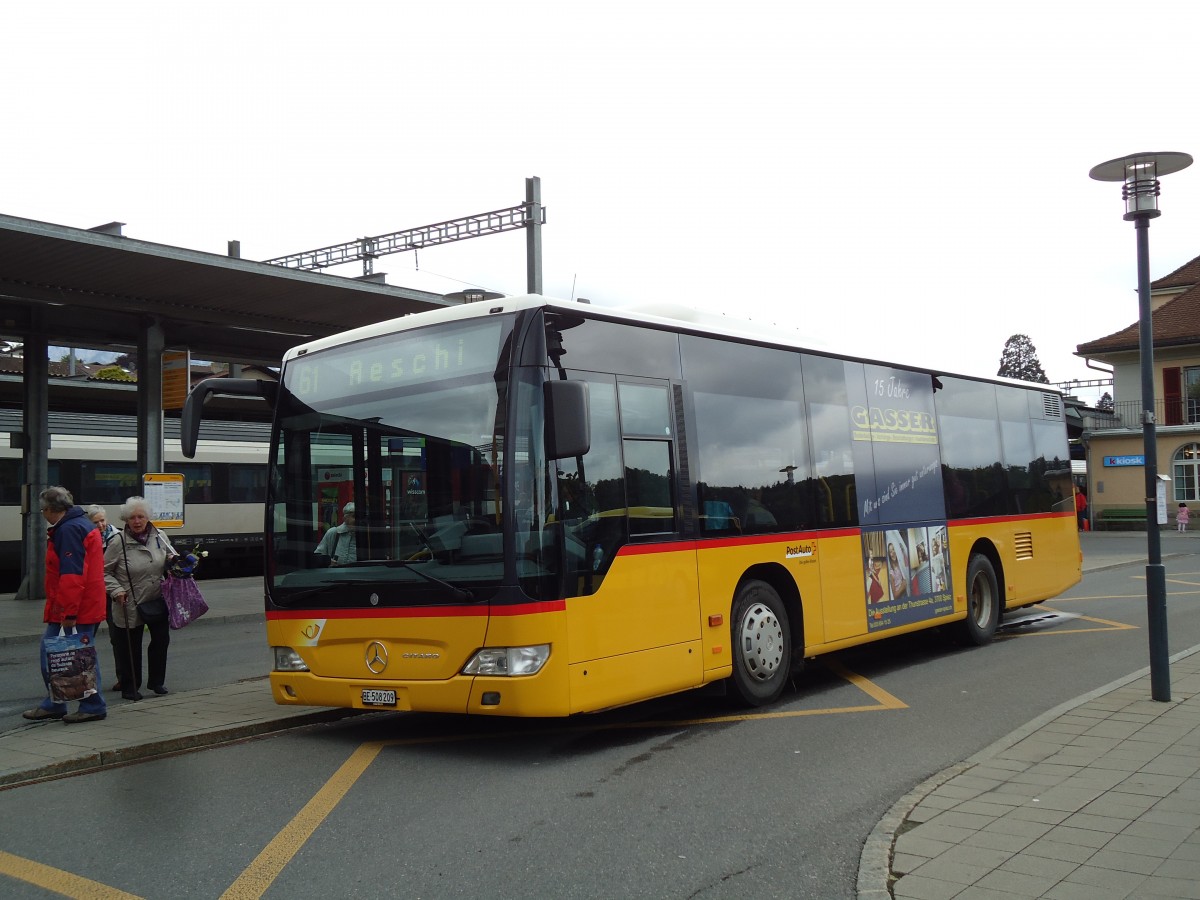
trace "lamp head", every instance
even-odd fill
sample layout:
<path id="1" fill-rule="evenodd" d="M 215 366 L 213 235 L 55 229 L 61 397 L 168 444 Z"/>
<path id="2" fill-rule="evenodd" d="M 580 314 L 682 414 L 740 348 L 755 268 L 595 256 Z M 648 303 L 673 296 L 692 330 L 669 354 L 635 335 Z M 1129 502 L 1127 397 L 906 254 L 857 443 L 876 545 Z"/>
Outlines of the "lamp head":
<path id="1" fill-rule="evenodd" d="M 1159 191 L 1159 177 L 1181 170 L 1192 164 L 1193 160 L 1190 154 L 1173 152 L 1157 153 L 1139 153 L 1111 160 L 1093 167 L 1089 172 L 1090 178 L 1101 181 L 1123 181 L 1123 198 L 1126 204 L 1125 221 L 1160 216 L 1157 202 Z"/>

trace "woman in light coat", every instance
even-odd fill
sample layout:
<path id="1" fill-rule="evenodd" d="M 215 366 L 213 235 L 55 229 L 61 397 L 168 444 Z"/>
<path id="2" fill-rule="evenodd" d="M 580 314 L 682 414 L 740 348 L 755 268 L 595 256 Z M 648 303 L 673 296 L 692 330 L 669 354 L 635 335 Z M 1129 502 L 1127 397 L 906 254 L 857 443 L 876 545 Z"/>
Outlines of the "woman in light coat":
<path id="1" fill-rule="evenodd" d="M 167 537 L 151 523 L 152 510 L 144 497 L 130 497 L 122 506 L 119 515 L 125 526 L 109 543 L 105 552 L 105 577 L 107 590 L 112 599 L 113 621 L 112 635 L 122 697 L 129 700 L 141 700 L 143 626 L 150 628 L 150 643 L 147 651 L 148 665 L 148 686 L 155 694 L 162 695 L 169 693 L 164 683 L 170 632 L 165 615 L 158 621 L 148 621 L 139 613 L 139 607 L 161 597 L 161 581 L 169 559 L 177 554 Z"/>

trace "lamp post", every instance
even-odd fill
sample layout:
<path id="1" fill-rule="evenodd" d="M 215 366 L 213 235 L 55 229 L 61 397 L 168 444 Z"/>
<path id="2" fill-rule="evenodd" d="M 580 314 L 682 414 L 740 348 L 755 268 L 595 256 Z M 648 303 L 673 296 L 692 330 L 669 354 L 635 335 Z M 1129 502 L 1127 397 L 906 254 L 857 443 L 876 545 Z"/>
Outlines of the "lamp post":
<path id="1" fill-rule="evenodd" d="M 1165 572 L 1161 562 L 1161 543 L 1157 520 L 1157 452 L 1154 393 L 1153 342 L 1148 251 L 1148 221 L 1160 215 L 1157 205 L 1159 177 L 1184 169 L 1194 161 L 1187 153 L 1164 152 L 1136 154 L 1108 161 L 1092 168 L 1089 174 L 1094 180 L 1122 182 L 1126 211 L 1123 218 L 1134 223 L 1137 246 L 1137 279 L 1138 285 L 1140 366 L 1143 409 L 1142 417 L 1145 465 L 1145 481 L 1148 563 L 1146 568 L 1147 586 L 1147 607 L 1152 699 L 1169 703 L 1171 698 L 1167 630 Z"/>
<path id="2" fill-rule="evenodd" d="M 442 298 L 446 301 L 463 304 L 500 299 L 504 297 L 503 293 L 476 288 L 469 288 L 460 291 L 442 294 Z"/>

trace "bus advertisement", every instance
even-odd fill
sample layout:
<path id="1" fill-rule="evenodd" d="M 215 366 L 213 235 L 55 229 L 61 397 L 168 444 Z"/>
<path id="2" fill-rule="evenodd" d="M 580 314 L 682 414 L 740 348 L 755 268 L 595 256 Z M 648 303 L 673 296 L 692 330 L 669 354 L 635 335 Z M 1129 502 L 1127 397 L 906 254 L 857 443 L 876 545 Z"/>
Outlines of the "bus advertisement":
<path id="1" fill-rule="evenodd" d="M 769 704 L 808 658 L 915 630 L 946 625 L 971 644 L 990 642 L 1003 613 L 1056 595 L 1080 580 L 1081 566 L 1062 396 L 1045 386 L 953 374 L 816 351 L 745 323 L 612 310 L 529 295 L 428 312 L 313 341 L 286 354 L 278 390 L 212 378 L 190 395 L 183 419 L 184 453 L 209 393 L 258 393 L 274 404 L 264 544 L 267 634 L 273 655 L 272 690 L 276 703 L 517 716 L 561 716 L 600 710 L 719 682 L 742 704 Z M 336 560 L 315 551 L 325 529 L 353 527 L 356 557 Z M 340 510 L 351 501 L 357 514 L 341 527 Z"/>

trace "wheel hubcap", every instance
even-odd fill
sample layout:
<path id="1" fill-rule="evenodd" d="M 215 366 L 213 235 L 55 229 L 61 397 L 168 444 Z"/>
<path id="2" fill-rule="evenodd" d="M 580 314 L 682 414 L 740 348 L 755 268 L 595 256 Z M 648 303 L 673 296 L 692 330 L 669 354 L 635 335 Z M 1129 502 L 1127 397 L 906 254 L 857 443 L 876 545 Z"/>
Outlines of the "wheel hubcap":
<path id="1" fill-rule="evenodd" d="M 747 673 L 756 680 L 768 681 L 783 663 L 784 636 L 781 624 L 770 608 L 762 604 L 754 604 L 746 612 L 740 625 L 740 639 Z"/>
<path id="2" fill-rule="evenodd" d="M 981 627 L 985 626 L 990 620 L 992 604 L 992 597 L 989 585 L 984 578 L 980 577 L 975 580 L 971 594 L 971 603 L 974 622 Z"/>

